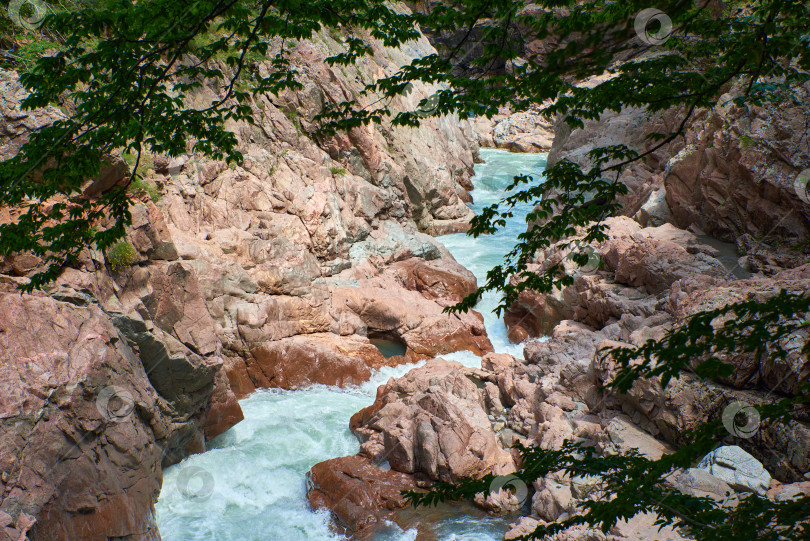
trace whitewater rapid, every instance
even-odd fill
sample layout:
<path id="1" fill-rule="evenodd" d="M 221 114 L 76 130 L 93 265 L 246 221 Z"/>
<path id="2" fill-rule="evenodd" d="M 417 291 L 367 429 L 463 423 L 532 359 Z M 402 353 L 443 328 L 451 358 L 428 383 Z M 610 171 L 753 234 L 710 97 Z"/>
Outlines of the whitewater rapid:
<path id="1" fill-rule="evenodd" d="M 240 401 L 245 416 L 244 420 L 208 444 L 206 453 L 191 456 L 164 471 L 163 488 L 156 506 L 158 526 L 164 541 L 262 541 L 333 540 L 342 538 L 330 532 L 328 512 L 311 512 L 305 499 L 305 474 L 315 464 L 326 459 L 358 453 L 359 444 L 348 428 L 351 415 L 372 403 L 378 386 L 418 365 L 406 365 L 379 371 L 364 385 L 344 389 L 318 385 L 297 391 L 261 390 Z M 459 262 L 474 273 L 481 285 L 488 269 L 500 262 L 526 227 L 525 217 L 530 207 L 516 208 L 515 215 L 500 232 L 475 239 L 462 233 L 444 236 L 439 239 Z M 498 201 L 515 175 L 528 174 L 538 178 L 545 166 L 545 154 L 513 154 L 498 150 L 481 150 L 485 163 L 476 165 L 472 208 L 476 211 Z M 445 508 L 437 517 L 433 528 L 436 538 L 445 541 L 500 541 L 506 528 L 506 521 L 479 513 L 448 512 Z M 504 325 L 491 311 L 498 304 L 496 295 L 486 295 L 475 308 L 483 314 L 487 332 L 496 351 L 522 357 L 522 347 L 508 342 Z M 403 531 L 392 525 L 376 538 L 380 541 L 403 541 L 416 539 L 416 530 Z M 480 366 L 480 359 L 468 351 L 443 356 L 470 366 Z"/>

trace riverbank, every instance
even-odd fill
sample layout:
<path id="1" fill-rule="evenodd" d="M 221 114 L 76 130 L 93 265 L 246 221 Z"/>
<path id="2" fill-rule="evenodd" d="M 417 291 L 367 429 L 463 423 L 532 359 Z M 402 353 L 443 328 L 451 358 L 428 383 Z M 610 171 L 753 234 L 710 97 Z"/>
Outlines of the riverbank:
<path id="1" fill-rule="evenodd" d="M 358 386 L 339 387 L 319 386 L 290 391 L 259 391 L 240 401 L 246 420 L 211 442 L 206 453 L 190 457 L 165 472 L 164 487 L 157 505 L 158 524 L 165 540 L 250 539 L 331 539 L 328 512 L 312 513 L 306 501 L 305 475 L 317 462 L 360 451 L 359 442 L 349 429 L 349 419 L 357 411 L 372 404 L 379 387 L 391 378 L 401 377 L 419 364 L 380 369 L 368 382 Z M 541 175 L 545 162 L 544 155 L 521 155 L 495 150 L 482 150 L 483 163 L 475 166 L 472 210 L 477 211 L 503 197 L 504 189 L 516 174 Z M 474 239 L 464 234 L 446 235 L 438 238 L 461 265 L 473 272 L 478 280 L 510 249 L 525 224 L 523 220 L 528 208 L 520 208 L 513 222 L 495 236 Z M 439 539 L 500 540 L 506 529 L 506 521 L 481 515 L 472 522 L 465 513 L 445 511 L 432 519 L 414 519 L 422 529 L 432 529 Z M 523 346 L 509 343 L 503 321 L 491 313 L 497 299 L 488 295 L 477 307 L 495 351 L 520 355 Z M 457 352 L 442 356 L 471 367 L 480 367 L 480 357 L 468 352 Z M 409 539 L 411 534 L 395 532 L 398 528 L 392 526 L 382 539 Z"/>

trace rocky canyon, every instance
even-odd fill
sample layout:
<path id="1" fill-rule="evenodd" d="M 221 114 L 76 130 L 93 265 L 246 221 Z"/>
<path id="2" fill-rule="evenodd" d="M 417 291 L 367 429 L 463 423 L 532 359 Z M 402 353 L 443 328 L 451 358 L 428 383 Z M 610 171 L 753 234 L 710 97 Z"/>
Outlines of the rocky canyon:
<path id="1" fill-rule="evenodd" d="M 249 476 L 225 449 L 248 443 L 259 465 L 275 452 L 251 440 L 268 420 L 256 411 L 272 401 L 290 400 L 269 415 L 310 438 L 285 450 L 304 459 L 303 475 L 262 481 L 300 487 L 290 508 L 327 524 L 326 538 L 386 539 L 391 530 L 412 532 L 416 539 L 445 539 L 435 525 L 458 510 L 433 518 L 411 508 L 401 492 L 493 474 L 505 483 L 521 464 L 514 443 L 559 451 L 567 440 L 585 443 L 602 457 L 633 450 L 654 460 L 679 448 L 685 431 L 737 409 L 795 395 L 810 375 L 810 361 L 801 353 L 810 336 L 806 328 L 785 342 L 790 355 L 775 364 L 750 354 L 723 359 L 735 368 L 731 377 L 703 379 L 690 370 L 666 384 L 641 379 L 625 394 L 608 388 L 619 369 L 603 348 L 640 345 L 661 338 L 699 312 L 742 300 L 769 300 L 782 291 L 810 291 L 810 202 L 793 181 L 810 163 L 810 111 L 806 98 L 786 107 L 733 105 L 742 88 L 732 84 L 717 106 L 698 110 L 679 137 L 624 171 L 618 181 L 628 188 L 618 213 L 605 219 L 606 240 L 589 243 L 590 263 L 576 266 L 561 243 L 536 252 L 530 268 L 537 274 L 559 263 L 574 277 L 571 284 L 551 294 L 524 291 L 499 320 L 483 308 L 459 313 L 446 310 L 474 292 L 486 276 L 467 264 L 488 236 L 470 239 L 462 256 L 456 235 L 467 231 L 484 191 L 499 200 L 508 179 L 493 189 L 481 167 L 495 156 L 531 155 L 549 166 L 564 159 L 588 167 L 590 149 L 611 144 L 650 149 L 649 133 L 677 126 L 682 110 L 607 112 L 578 130 L 539 115 L 537 108 L 463 120 L 454 114 L 423 119 L 418 128 L 374 123 L 329 136 L 318 131 L 315 117 L 325 104 L 354 99 L 369 105 L 364 86 L 453 43 L 449 36 L 425 36 L 394 49 L 368 33 L 361 36 L 373 53 L 344 68 L 324 60 L 347 46 L 344 34 L 323 30 L 291 47 L 290 60 L 299 72 L 301 90 L 250 98 L 255 123 L 228 121 L 244 160 L 233 165 L 193 152 L 174 157 L 148 152 L 130 189 L 132 219 L 124 240 L 106 253 L 88 248 L 44 289 L 24 294 L 19 290 L 46 262 L 32 253 L 15 253 L 0 260 L 0 541 L 168 540 L 162 524 L 198 505 L 196 515 L 241 514 L 230 505 L 200 507 L 212 499 L 232 503 L 243 485 L 227 486 L 199 460 L 206 455 L 249 485 Z M 679 469 L 670 484 L 683 492 L 729 502 L 751 493 L 775 500 L 810 494 L 810 416 L 794 418 L 789 430 L 775 426 L 757 427 L 755 436 L 734 434 L 692 467 Z M 498 538 L 517 539 L 542 524 L 569 518 L 599 493 L 599 480 L 554 472 L 528 486 L 513 483 L 476 495 L 465 516 L 493 516 Z M 9 159 L 39 129 L 70 114 L 64 107 L 20 108 L 27 91 L 15 70 L 0 70 L 0 160 Z M 607 532 L 577 526 L 547 539 L 556 541 L 687 540 L 689 535 L 670 527 L 659 530 L 653 513 L 622 520 Z M 101 174 L 84 188 L 91 195 L 125 183 L 136 164 L 122 152 L 107 157 Z M 312 424 L 337 412 L 346 439 L 310 461 L 320 429 Z M 389 106 L 408 111 L 438 89 L 419 82 Z M 195 107 L 221 99 L 228 89 L 210 82 L 193 92 Z M 335 409 L 328 392 L 359 397 L 350 414 Z M 181 524 L 204 538 L 219 538 L 208 524 Z M 0 207 L 0 223 L 18 220 L 18 210 Z M 523 43 L 524 54 L 543 54 L 544 43 Z M 515 166 L 498 171 L 507 179 L 527 172 Z M 256 532 L 257 538 L 282 539 L 285 533 Z M 254 504 L 262 515 L 273 515 L 274 505 Z M 255 70 L 271 72 L 270 60 L 257 60 Z M 203 488 L 190 488 L 194 474 Z"/>

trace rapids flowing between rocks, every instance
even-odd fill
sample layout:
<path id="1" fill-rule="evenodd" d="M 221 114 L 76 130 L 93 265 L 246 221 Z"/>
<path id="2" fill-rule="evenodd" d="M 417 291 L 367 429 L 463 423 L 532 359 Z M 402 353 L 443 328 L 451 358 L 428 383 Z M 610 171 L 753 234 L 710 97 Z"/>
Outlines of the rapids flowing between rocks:
<path id="1" fill-rule="evenodd" d="M 230 166 L 200 154 L 153 155 L 144 179 L 155 193 L 133 192 L 132 221 L 125 234 L 133 259 L 119 268 L 101 251 L 85 249 L 48 290 L 21 295 L 18 288 L 46 263 L 32 253 L 13 253 L 0 261 L 0 541 L 325 540 L 356 533 L 356 539 L 491 541 L 513 538 L 576 513 L 595 490 L 589 480 L 550 473 L 516 496 L 504 490 L 476 503 L 413 511 L 406 507 L 399 490 L 493 472 L 505 476 L 515 469 L 514 440 L 552 450 L 573 438 L 606 455 L 633 449 L 655 458 L 682 445 L 681 434 L 705 422 L 797 391 L 810 375 L 810 361 L 800 353 L 810 334 L 806 328 L 790 336 L 786 356 L 773 362 L 751 354 L 722 359 L 734 367 L 729 378 L 701 379 L 688 370 L 663 389 L 657 380 L 639 381 L 624 395 L 606 389 L 617 372 L 613 361 L 596 353 L 601 346 L 636 346 L 661 337 L 701 312 L 746 299 L 766 301 L 782 290 L 810 292 L 810 200 L 795 183 L 797 171 L 810 167 L 810 83 L 799 89 L 794 104 L 740 108 L 732 100 L 744 90 L 735 82 L 715 107 L 696 110 L 683 135 L 622 172 L 621 210 L 604 221 L 607 240 L 590 245 L 592 261 L 578 269 L 558 244 L 539 252 L 529 269 L 539 272 L 561 262 L 574 283 L 550 294 L 524 291 L 499 320 L 492 313 L 498 297 L 487 294 L 472 313 L 453 315 L 442 311 L 475 289 L 526 229 L 524 205 L 497 234 L 474 239 L 463 234 L 473 213 L 499 200 L 515 174 L 535 175 L 564 158 L 589 168 L 588 151 L 609 144 L 644 150 L 649 135 L 679 124 L 679 111 L 611 110 L 577 130 L 527 111 L 462 122 L 453 114 L 424 120 L 418 129 L 377 124 L 328 137 L 318 134 L 315 116 L 323 104 L 359 95 L 365 84 L 436 51 L 425 35 L 395 50 L 366 35 L 373 54 L 340 70 L 324 60 L 345 45 L 340 35 L 323 32 L 292 46 L 290 61 L 300 71 L 303 91 L 257 96 L 251 103 L 257 123 L 232 126 L 245 161 Z M 803 413 L 788 428 L 757 426 L 757 437 L 739 437 L 733 425 L 714 451 L 673 478 L 677 490 L 726 502 L 753 492 L 776 500 L 810 493 L 810 417 Z M 22 111 L 26 92 L 16 72 L 0 69 L 0 160 L 13 157 L 32 132 L 65 117 L 55 106 Z M 654 528 L 655 515 L 640 515 L 603 531 L 563 531 L 552 541 L 683 541 L 682 532 Z M 92 195 L 127 181 L 132 166 L 113 154 L 85 188 Z M 412 110 L 436 89 L 421 83 L 391 102 L 392 111 Z M 202 105 L 223 98 L 225 89 L 205 85 L 193 98 Z M 0 224 L 18 219 L 18 210 L 1 208 Z M 549 154 L 512 154 L 478 146 Z"/>
<path id="2" fill-rule="evenodd" d="M 334 457 L 355 454 L 360 445 L 349 429 L 349 418 L 357 411 L 372 404 L 378 387 L 392 377 L 401 376 L 415 365 L 381 369 L 366 383 L 344 389 L 320 385 L 293 391 L 261 390 L 240 401 L 246 419 L 208 444 L 207 453 L 192 456 L 165 470 L 163 487 L 157 506 L 157 520 L 163 539 L 168 541 L 207 540 L 303 540 L 332 539 L 328 511 L 312 512 L 305 498 L 305 474 L 316 463 Z M 499 200 L 514 176 L 520 174 L 541 175 L 546 156 L 535 154 L 519 155 L 497 150 L 483 150 L 481 154 L 486 163 L 477 165 L 472 209 L 477 210 Z M 504 229 L 494 235 L 474 239 L 464 234 L 447 235 L 439 238 L 459 262 L 474 273 L 480 283 L 488 269 L 499 262 L 525 228 L 524 215 L 530 209 L 522 207 Z M 439 540 L 500 540 L 506 530 L 506 522 L 470 508 L 466 512 L 443 509 L 439 514 L 422 513 L 414 519 L 434 531 Z M 505 325 L 491 312 L 497 303 L 496 295 L 487 295 L 477 307 L 484 317 L 486 329 L 496 351 L 521 356 L 522 346 L 508 342 Z M 404 540 L 413 538 L 416 530 L 404 531 L 393 524 L 377 535 L 378 539 Z M 480 358 L 467 351 L 443 356 L 469 366 L 480 366 Z"/>

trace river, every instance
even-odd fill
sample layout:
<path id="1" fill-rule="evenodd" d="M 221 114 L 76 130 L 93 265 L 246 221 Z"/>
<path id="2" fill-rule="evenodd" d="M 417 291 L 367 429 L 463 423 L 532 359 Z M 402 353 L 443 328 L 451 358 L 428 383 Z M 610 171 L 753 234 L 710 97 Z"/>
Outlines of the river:
<path id="1" fill-rule="evenodd" d="M 415 365 L 383 369 L 361 386 L 344 389 L 319 385 L 296 391 L 261 390 L 240 401 L 246 419 L 209 443 L 207 452 L 189 457 L 164 471 L 163 487 L 157 506 L 157 521 L 164 541 L 284 541 L 341 539 L 329 532 L 328 513 L 310 511 L 305 498 L 305 474 L 315 463 L 334 457 L 355 454 L 360 445 L 348 428 L 350 415 L 372 403 L 378 386 L 390 378 L 402 375 Z M 475 239 L 463 234 L 448 235 L 439 238 L 459 262 L 474 273 L 481 284 L 488 269 L 500 262 L 526 228 L 525 217 L 530 208 L 525 206 L 517 211 L 504 228 L 496 234 Z M 514 154 L 498 150 L 481 150 L 485 163 L 476 165 L 472 208 L 476 211 L 499 200 L 515 174 L 540 175 L 545 167 L 545 154 Z M 443 510 L 431 525 L 436 538 L 445 541 L 499 541 L 505 531 L 506 521 L 478 513 L 466 513 Z M 498 304 L 496 295 L 486 295 L 476 307 L 484 316 L 486 329 L 495 350 L 522 357 L 522 347 L 508 342 L 504 325 L 491 311 Z M 415 529 L 404 531 L 393 525 L 378 536 L 378 541 L 405 541 L 415 539 Z M 479 358 L 467 351 L 443 356 L 470 366 L 480 366 Z"/>

